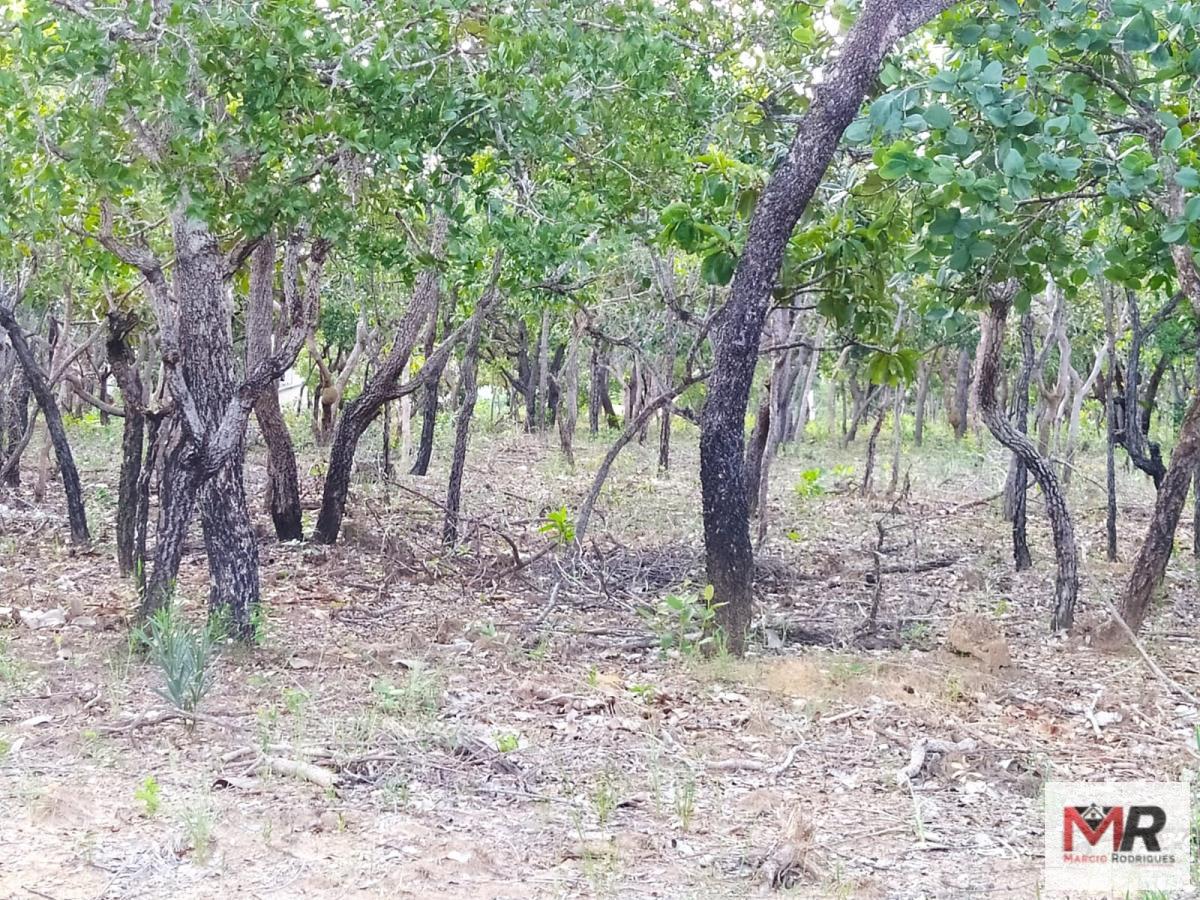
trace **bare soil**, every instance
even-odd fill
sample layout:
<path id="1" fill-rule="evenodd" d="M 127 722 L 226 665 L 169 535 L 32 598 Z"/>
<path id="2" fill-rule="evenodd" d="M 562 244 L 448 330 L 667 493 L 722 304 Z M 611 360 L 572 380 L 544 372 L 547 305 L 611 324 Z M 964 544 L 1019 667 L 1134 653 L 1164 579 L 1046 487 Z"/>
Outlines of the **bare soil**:
<path id="1" fill-rule="evenodd" d="M 1103 499 L 1092 460 L 1085 461 L 1071 491 L 1086 566 L 1079 629 L 1070 639 L 1048 635 L 1053 558 L 1036 493 L 1030 500 L 1035 569 L 1014 574 L 997 500 L 1006 462 L 1000 450 L 944 441 L 904 456 L 911 484 L 906 496 L 858 495 L 862 446 L 802 445 L 777 462 L 759 581 L 765 627 L 746 660 L 671 648 L 662 597 L 703 592 L 694 432 L 680 429 L 670 476 L 655 473 L 655 447 L 633 445 L 620 460 L 599 505 L 585 557 L 574 561 L 538 530 L 547 512 L 580 500 L 605 444 L 583 438 L 577 471 L 569 472 L 548 440 L 500 431 L 476 436 L 466 480 L 467 541 L 453 554 L 437 547 L 444 472 L 380 479 L 371 450 L 363 450 L 344 541 L 334 548 L 275 545 L 261 506 L 262 450 L 254 450 L 247 475 L 261 525 L 265 615 L 259 648 L 225 648 L 198 722 L 162 719 L 161 672 L 130 648 L 131 586 L 117 576 L 110 539 L 118 428 L 75 427 L 98 541 L 87 555 L 68 549 L 57 484 L 42 504 L 24 490 L 1 501 L 0 603 L 16 616 L 0 625 L 0 898 L 230 897 L 741 897 L 785 890 L 795 897 L 1035 897 L 1041 880 L 1041 781 L 1189 777 L 1197 764 L 1197 709 L 1132 654 L 1102 654 L 1087 646 L 1087 631 L 1120 586 L 1147 521 L 1152 492 L 1134 474 L 1121 472 L 1121 562 L 1103 560 Z M 1193 557 L 1181 543 L 1143 645 L 1172 680 L 1200 693 Z M 995 665 L 945 647 L 947 626 L 961 612 L 987 617 L 1008 641 L 1012 665 Z M 198 618 L 207 576 L 198 531 L 183 565 L 179 594 Z M 971 748 L 928 755 L 911 780 L 898 776 L 923 738 Z M 306 501 L 319 497 L 320 452 L 306 446 Z M 20 611 L 65 611 L 66 625 L 31 628 Z M 792 487 L 819 465 L 821 493 L 802 498 Z M 879 521 L 886 530 L 882 588 L 873 584 Z"/>

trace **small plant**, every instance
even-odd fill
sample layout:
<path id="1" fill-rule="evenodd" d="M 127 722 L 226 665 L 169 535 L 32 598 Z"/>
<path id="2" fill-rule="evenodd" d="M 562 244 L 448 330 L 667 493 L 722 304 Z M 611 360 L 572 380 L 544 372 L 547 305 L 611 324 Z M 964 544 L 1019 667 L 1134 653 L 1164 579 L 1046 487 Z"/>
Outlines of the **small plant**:
<path id="1" fill-rule="evenodd" d="M 945 680 L 943 693 L 947 701 L 951 703 L 957 703 L 963 701 L 966 696 L 966 691 L 960 678 L 955 674 L 948 674 Z"/>
<path id="2" fill-rule="evenodd" d="M 689 831 L 695 812 L 696 786 L 694 779 L 689 774 L 682 783 L 675 786 L 674 795 L 674 805 L 676 816 L 683 831 Z"/>
<path id="3" fill-rule="evenodd" d="M 1006 598 L 1000 598 L 993 607 L 993 615 L 997 618 L 1002 618 L 1010 611 L 1010 601 Z"/>
<path id="4" fill-rule="evenodd" d="M 539 528 L 539 532 L 553 537 L 559 544 L 568 545 L 574 541 L 575 535 L 575 528 L 568 509 L 565 505 L 558 509 L 548 512 Z"/>
<path id="5" fill-rule="evenodd" d="M 403 682 L 396 684 L 386 678 L 372 682 L 372 690 L 377 708 L 383 713 L 404 718 L 422 718 L 432 716 L 440 709 L 442 701 L 442 685 L 437 673 L 419 664 L 411 668 Z"/>
<path id="6" fill-rule="evenodd" d="M 690 593 L 669 594 L 660 601 L 651 619 L 651 625 L 658 634 L 663 649 L 676 649 L 683 653 L 695 653 L 712 646 L 720 638 L 715 627 L 718 605 L 713 602 L 713 587 L 709 584 L 701 595 Z"/>
<path id="7" fill-rule="evenodd" d="M 394 812 L 407 808 L 411 801 L 411 788 L 408 781 L 398 777 L 391 777 L 379 783 L 380 796 L 386 806 Z"/>
<path id="8" fill-rule="evenodd" d="M 655 687 L 651 684 L 630 684 L 628 690 L 635 695 L 645 703 L 652 703 L 655 695 Z"/>
<path id="9" fill-rule="evenodd" d="M 867 666 L 856 660 L 843 660 L 835 661 L 829 671 L 829 681 L 836 685 L 844 685 L 863 677 L 867 672 Z"/>
<path id="10" fill-rule="evenodd" d="M 191 848 L 194 858 L 201 863 L 207 861 L 211 850 L 212 833 L 215 822 L 215 815 L 212 809 L 206 805 L 196 805 L 187 808 L 179 815 L 183 826 L 187 846 Z"/>
<path id="11" fill-rule="evenodd" d="M 598 780 L 592 794 L 592 799 L 596 814 L 598 824 L 602 827 L 606 825 L 618 804 L 618 794 L 614 778 L 611 772 L 605 772 Z"/>
<path id="12" fill-rule="evenodd" d="M 262 647 L 268 642 L 271 630 L 271 616 L 266 603 L 260 602 L 251 609 L 250 619 L 253 632 L 253 641 L 255 646 Z"/>
<path id="13" fill-rule="evenodd" d="M 794 542 L 798 542 L 802 540 L 802 534 L 798 531 L 794 530 L 790 530 L 785 535 L 788 540 Z"/>
<path id="14" fill-rule="evenodd" d="M 159 784 L 154 777 L 150 774 L 135 791 L 135 799 L 142 803 L 146 817 L 153 817 L 159 809 L 161 804 L 161 793 Z"/>
<path id="15" fill-rule="evenodd" d="M 497 736 L 497 748 L 500 753 L 508 753 L 516 751 L 520 745 L 520 738 L 518 734 L 514 733 L 503 733 Z"/>
<path id="16" fill-rule="evenodd" d="M 311 696 L 305 690 L 296 688 L 285 688 L 283 692 L 283 698 L 285 707 L 289 714 L 293 716 L 298 716 L 302 715 Z"/>
<path id="17" fill-rule="evenodd" d="M 918 621 L 909 623 L 901 630 L 901 635 L 905 644 L 912 646 L 919 646 L 925 644 L 930 638 L 932 633 L 932 629 L 929 623 Z"/>
<path id="18" fill-rule="evenodd" d="M 212 664 L 217 655 L 217 648 L 225 633 L 224 625 L 218 620 L 212 620 L 202 628 L 190 623 L 173 602 L 157 610 L 141 630 L 140 640 L 147 649 L 151 660 L 164 674 L 164 686 L 156 692 L 180 711 L 194 712 L 213 685 Z"/>
<path id="19" fill-rule="evenodd" d="M 822 495 L 825 491 L 820 482 L 823 472 L 821 468 L 812 468 L 800 472 L 800 479 L 794 487 L 795 494 L 801 499 L 807 499 Z"/>

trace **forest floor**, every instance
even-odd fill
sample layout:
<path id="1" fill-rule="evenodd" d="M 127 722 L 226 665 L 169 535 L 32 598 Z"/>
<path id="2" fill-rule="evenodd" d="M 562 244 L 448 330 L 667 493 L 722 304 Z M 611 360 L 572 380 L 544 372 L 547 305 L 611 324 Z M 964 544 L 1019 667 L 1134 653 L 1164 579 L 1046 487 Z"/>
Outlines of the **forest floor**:
<path id="1" fill-rule="evenodd" d="M 444 470 L 382 482 L 364 444 L 344 539 L 336 548 L 273 544 L 259 509 L 265 615 L 257 648 L 226 648 L 196 724 L 145 719 L 164 710 L 160 672 L 130 649 L 131 586 L 115 572 L 111 530 L 120 427 L 74 426 L 98 542 L 86 555 L 68 549 L 57 489 L 38 504 L 26 488 L 0 506 L 0 606 L 13 609 L 0 628 L 0 898 L 181 897 L 735 897 L 785 891 L 797 897 L 1033 897 L 1041 890 L 1042 779 L 1186 779 L 1197 766 L 1197 711 L 1149 671 L 1136 654 L 1101 655 L 1082 638 L 1048 635 L 1053 558 L 1037 492 L 1029 497 L 1034 570 L 1016 575 L 1009 562 L 1009 529 L 997 510 L 1006 460 L 997 447 L 934 436 L 918 454 L 905 446 L 908 496 L 888 497 L 887 436 L 882 438 L 874 496 L 859 496 L 864 445 L 803 444 L 777 461 L 758 586 L 768 627 L 744 661 L 672 649 L 663 598 L 703 592 L 694 430 L 679 428 L 670 476 L 657 476 L 653 440 L 622 455 L 602 498 L 583 562 L 573 565 L 538 532 L 547 511 L 578 503 L 606 445 L 582 436 L 577 471 L 569 472 L 549 439 L 482 430 L 472 446 L 463 507 L 478 523 L 457 555 L 438 550 Z M 1089 455 L 1071 489 L 1084 563 L 1080 634 L 1119 588 L 1148 521 L 1153 490 L 1122 469 L 1120 563 L 1104 561 L 1102 471 Z M 1182 529 L 1166 592 L 1145 633 L 1145 647 L 1172 678 L 1196 691 L 1200 678 L 1195 566 Z M 944 645 L 950 621 L 967 611 L 993 622 L 1008 639 L 1011 666 L 955 654 Z M 178 593 L 197 615 L 205 596 L 205 559 L 197 530 L 184 563 Z M 909 782 L 897 777 L 922 739 L 961 742 L 962 750 L 930 755 Z M 868 629 L 878 521 L 888 530 L 877 621 Z M 320 454 L 304 446 L 306 502 L 319 497 Z M 262 457 L 255 448 L 247 473 L 256 508 L 261 506 Z"/>

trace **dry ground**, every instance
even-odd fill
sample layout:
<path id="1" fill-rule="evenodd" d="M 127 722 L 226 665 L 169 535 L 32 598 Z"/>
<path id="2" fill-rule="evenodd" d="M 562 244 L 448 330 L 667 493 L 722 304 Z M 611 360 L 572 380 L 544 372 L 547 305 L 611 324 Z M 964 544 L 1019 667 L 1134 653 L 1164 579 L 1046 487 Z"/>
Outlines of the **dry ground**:
<path id="1" fill-rule="evenodd" d="M 537 529 L 547 510 L 578 501 L 605 445 L 585 440 L 575 474 L 544 441 L 500 431 L 478 435 L 470 460 L 465 507 L 479 522 L 459 554 L 438 554 L 439 510 L 445 472 L 382 484 L 371 471 L 377 438 L 363 453 L 345 541 L 334 549 L 261 543 L 266 612 L 258 649 L 227 648 L 216 664 L 216 682 L 192 731 L 176 720 L 138 727 L 134 716 L 163 710 L 159 671 L 129 649 L 130 587 L 117 577 L 110 543 L 117 427 L 75 426 L 98 539 L 94 552 L 77 556 L 64 545 L 58 495 L 34 505 L 28 492 L 3 498 L 0 607 L 67 611 L 65 627 L 0 624 L 0 897 L 733 897 L 785 891 L 800 897 L 1033 897 L 1039 893 L 1042 779 L 1185 778 L 1196 766 L 1197 711 L 1150 673 L 1135 655 L 1109 656 L 1047 634 L 1053 561 L 1036 494 L 1030 498 L 1035 570 L 1016 576 L 1008 563 L 1008 530 L 989 498 L 1003 483 L 1003 455 L 994 447 L 935 440 L 917 456 L 905 448 L 912 489 L 905 499 L 856 495 L 863 446 L 804 445 L 777 463 L 760 585 L 770 629 L 744 662 L 660 649 L 661 627 L 636 610 L 701 586 L 694 432 L 679 431 L 671 476 L 655 477 L 653 447 L 631 447 L 609 482 L 582 565 L 549 552 L 514 574 L 512 541 L 526 563 L 547 543 Z M 1102 559 L 1102 497 L 1090 459 L 1071 489 L 1086 564 L 1081 614 L 1085 627 L 1120 584 L 1148 516 L 1150 493 L 1134 474 L 1122 473 L 1122 563 Z M 1145 636 L 1148 650 L 1178 683 L 1198 689 L 1195 569 L 1181 542 L 1164 598 Z M 988 616 L 1008 635 L 1013 665 L 994 669 L 942 646 L 949 619 L 965 610 Z M 876 631 L 864 638 L 877 520 L 887 523 L 890 567 L 931 560 L 948 563 L 921 573 L 884 574 Z M 909 785 L 896 782 L 915 741 L 973 739 L 975 749 L 932 757 Z M 202 604 L 206 574 L 198 536 L 184 563 L 180 592 L 194 611 Z M 331 788 L 260 766 L 266 756 L 316 763 L 338 778 Z M 320 454 L 307 446 L 306 500 L 317 499 Z M 816 466 L 824 493 L 801 498 L 792 487 Z M 249 478 L 257 498 L 262 471 L 256 450 Z"/>

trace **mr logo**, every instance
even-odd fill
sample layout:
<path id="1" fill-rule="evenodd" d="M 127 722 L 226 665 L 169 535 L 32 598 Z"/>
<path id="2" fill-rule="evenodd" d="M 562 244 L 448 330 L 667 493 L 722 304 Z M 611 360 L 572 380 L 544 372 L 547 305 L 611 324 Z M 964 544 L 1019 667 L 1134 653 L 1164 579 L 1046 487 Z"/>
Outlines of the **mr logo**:
<path id="1" fill-rule="evenodd" d="M 1157 853 L 1161 851 L 1159 835 L 1166 825 L 1167 817 L 1164 810 L 1157 806 L 1129 806 L 1127 816 L 1125 806 L 1099 806 L 1094 803 L 1086 807 L 1063 807 L 1063 851 L 1069 853 L 1074 852 L 1075 832 L 1079 832 L 1088 845 L 1095 847 L 1107 831 L 1111 831 L 1112 849 L 1114 853 L 1127 853 L 1134 850 L 1136 841 L 1141 840 L 1145 853 Z"/>

